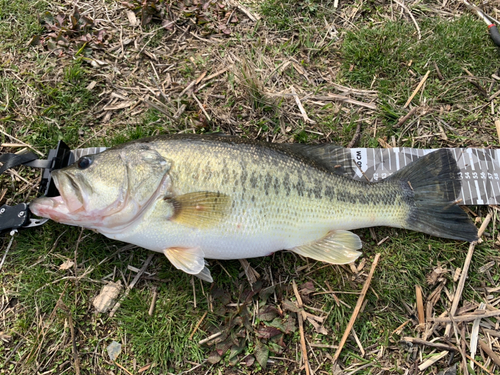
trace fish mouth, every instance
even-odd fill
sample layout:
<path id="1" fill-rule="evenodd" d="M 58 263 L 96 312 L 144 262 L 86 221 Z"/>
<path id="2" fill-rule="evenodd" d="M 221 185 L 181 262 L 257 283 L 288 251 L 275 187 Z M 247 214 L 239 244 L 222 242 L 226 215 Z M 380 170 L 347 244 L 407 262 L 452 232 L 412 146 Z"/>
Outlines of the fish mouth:
<path id="1" fill-rule="evenodd" d="M 30 203 L 30 210 L 37 216 L 50 218 L 55 221 L 64 223 L 70 221 L 72 216 L 85 210 L 86 196 L 76 178 L 70 174 L 53 171 L 52 174 L 52 178 L 60 195 L 53 197 L 43 197 L 35 199 L 34 201 Z"/>

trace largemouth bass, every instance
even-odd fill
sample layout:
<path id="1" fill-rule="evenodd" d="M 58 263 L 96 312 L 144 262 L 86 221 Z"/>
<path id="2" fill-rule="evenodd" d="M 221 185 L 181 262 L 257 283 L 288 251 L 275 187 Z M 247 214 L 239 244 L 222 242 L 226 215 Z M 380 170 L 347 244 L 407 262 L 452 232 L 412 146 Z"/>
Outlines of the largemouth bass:
<path id="1" fill-rule="evenodd" d="M 313 259 L 334 264 L 350 263 L 360 257 L 361 239 L 349 230 L 366 227 L 385 226 L 410 229 L 445 238 L 468 241 L 477 240 L 477 230 L 463 210 L 455 204 L 461 185 L 456 164 L 449 150 L 438 150 L 423 157 L 379 183 L 364 183 L 344 177 L 338 170 L 349 167 L 352 162 L 339 147 L 328 145 L 271 144 L 218 135 L 164 135 L 127 143 L 94 155 L 81 157 L 75 164 L 51 173 L 61 196 L 38 198 L 29 205 L 32 213 L 61 223 L 93 229 L 110 238 L 130 243 L 165 254 L 175 267 L 208 281 L 212 281 L 205 259 L 238 259 L 264 256 L 285 249 Z"/>

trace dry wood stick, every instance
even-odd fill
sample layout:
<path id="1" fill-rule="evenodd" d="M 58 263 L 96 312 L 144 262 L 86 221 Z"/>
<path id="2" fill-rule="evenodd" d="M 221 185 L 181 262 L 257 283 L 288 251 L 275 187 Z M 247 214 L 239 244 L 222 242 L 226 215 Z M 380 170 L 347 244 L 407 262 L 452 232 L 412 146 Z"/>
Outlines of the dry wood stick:
<path id="1" fill-rule="evenodd" d="M 76 375 L 80 375 L 80 361 L 76 344 L 74 325 L 71 313 L 67 307 L 61 302 L 63 306 L 63 310 L 67 313 L 68 320 L 68 324 L 70 329 L 72 344 L 72 352 L 74 361 L 75 373 Z"/>
<path id="2" fill-rule="evenodd" d="M 335 362 L 337 361 L 354 324 L 358 314 L 359 314 L 360 310 L 369 287 L 376 267 L 378 263 L 380 257 L 380 253 L 377 253 L 375 257 L 368 276 L 367 280 L 366 280 L 352 315 L 347 327 L 341 340 L 339 344 L 339 347 L 334 355 L 333 360 Z"/>
<path id="3" fill-rule="evenodd" d="M 415 286 L 416 292 L 417 310 L 418 314 L 418 318 L 419 324 L 423 324 L 425 323 L 425 319 L 423 301 L 422 291 L 421 286 L 417 285 Z"/>
<path id="4" fill-rule="evenodd" d="M 427 72 L 411 95 L 408 99 L 403 108 L 406 108 L 410 103 L 422 87 L 429 75 L 430 71 L 429 69 Z"/>
<path id="5" fill-rule="evenodd" d="M 497 132 L 497 134 L 500 142 L 500 120 L 495 120 L 495 125 Z"/>
<path id="6" fill-rule="evenodd" d="M 459 351 L 459 349 L 453 346 L 447 345 L 445 344 L 432 342 L 417 338 L 409 337 L 402 337 L 401 341 L 428 346 L 443 350 L 452 351 Z"/>
<path id="7" fill-rule="evenodd" d="M 202 345 L 222 335 L 223 331 L 220 331 L 216 333 L 200 341 L 199 340 L 199 345 Z"/>
<path id="8" fill-rule="evenodd" d="M 355 133 L 352 139 L 347 146 L 347 148 L 353 148 L 358 142 L 361 135 L 361 127 L 362 123 L 360 122 L 358 122 L 357 127 L 355 131 Z"/>
<path id="9" fill-rule="evenodd" d="M 148 313 L 149 316 L 151 316 L 153 315 L 156 302 L 158 293 L 157 292 L 157 288 L 155 285 L 153 288 L 153 294 L 151 304 Z"/>
<path id="10" fill-rule="evenodd" d="M 457 316 L 441 318 L 440 317 L 434 318 L 430 318 L 435 322 L 447 322 L 449 323 L 454 321 L 457 322 L 461 322 L 472 321 L 478 319 L 488 318 L 491 317 L 500 316 L 500 310 L 495 310 L 497 311 L 493 311 L 487 312 L 483 314 L 469 314 Z"/>
<path id="11" fill-rule="evenodd" d="M 135 285 L 146 270 L 149 265 L 149 264 L 155 255 L 154 253 L 150 254 L 144 263 L 143 267 L 140 270 L 136 275 L 132 281 L 128 286 L 124 294 L 120 299 L 115 305 L 111 311 L 109 315 L 111 317 L 114 315 L 120 306 L 122 301 L 127 297 L 131 290 Z"/>
<path id="12" fill-rule="evenodd" d="M 484 340 L 479 340 L 479 343 L 482 349 L 492 360 L 496 365 L 500 366 L 500 358 L 488 345 Z"/>
<path id="13" fill-rule="evenodd" d="M 315 124 L 316 122 L 308 117 L 308 116 L 293 86 L 291 86 L 290 89 L 292 94 L 305 122 L 308 123 Z"/>
<path id="14" fill-rule="evenodd" d="M 211 118 L 200 101 L 199 100 L 193 92 L 192 95 L 192 96 L 195 100 L 203 113 L 208 121 L 211 121 Z"/>
<path id="15" fill-rule="evenodd" d="M 450 312 L 450 316 L 454 317 L 460 301 L 468 271 L 472 258 L 477 241 L 475 241 L 470 244 L 466 259 L 465 261 L 455 295 L 453 299 L 452 306 Z M 478 231 L 478 238 L 480 238 L 490 221 L 492 216 L 489 212 Z M 451 329 L 451 323 L 446 326 L 445 332 L 445 336 L 449 336 Z"/>
<path id="16" fill-rule="evenodd" d="M 298 306 L 301 310 L 297 312 L 300 336 L 301 347 L 303 355 L 305 368 L 306 370 L 306 375 L 310 375 L 310 371 L 306 345 L 303 324 L 304 320 L 302 307 L 303 305 L 301 297 L 298 291 L 297 284 L 296 286 L 295 280 L 292 280 L 292 285 L 297 301 Z"/>
<path id="17" fill-rule="evenodd" d="M 490 371 L 480 363 L 476 360 L 467 354 L 465 354 L 465 357 L 472 361 L 481 368 L 485 371 L 486 371 L 487 374 L 492 375 L 496 375 Z"/>
<path id="18" fill-rule="evenodd" d="M 115 361 L 113 361 L 113 363 L 123 370 L 124 371 L 125 371 L 127 375 L 134 375 L 130 372 L 123 366 L 117 362 Z"/>
<path id="19" fill-rule="evenodd" d="M 0 133 L 1 133 L 19 143 L 27 147 L 28 147 L 37 153 L 42 156 L 44 156 L 44 154 L 36 149 L 32 146 L 23 142 L 20 140 L 2 130 L 3 128 L 3 126 L 1 130 L 0 128 Z"/>
<path id="20" fill-rule="evenodd" d="M 393 126 L 395 127 L 393 128 L 398 128 L 402 126 L 416 111 L 419 108 L 417 107 L 413 107 L 408 113 L 399 119 L 397 124 Z"/>
<path id="21" fill-rule="evenodd" d="M 208 311 L 205 311 L 205 312 L 201 318 L 196 324 L 189 338 L 189 340 L 193 340 L 192 339 L 194 335 L 198 329 L 202 322 L 205 318 L 207 315 Z"/>

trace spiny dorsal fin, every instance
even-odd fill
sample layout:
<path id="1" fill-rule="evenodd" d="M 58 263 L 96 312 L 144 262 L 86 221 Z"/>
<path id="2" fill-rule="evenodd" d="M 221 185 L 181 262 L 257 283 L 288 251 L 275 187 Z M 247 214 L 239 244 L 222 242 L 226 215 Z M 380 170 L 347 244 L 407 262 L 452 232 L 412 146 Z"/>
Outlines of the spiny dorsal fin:
<path id="1" fill-rule="evenodd" d="M 228 215 L 231 204 L 231 199 L 228 195 L 217 192 L 194 192 L 178 196 L 171 199 L 174 209 L 174 213 L 170 220 L 182 225 L 191 227 L 204 228 L 210 227 L 218 223 Z"/>
<path id="2" fill-rule="evenodd" d="M 341 230 L 329 232 L 326 236 L 319 240 L 292 249 L 290 250 L 296 253 L 316 260 L 334 264 L 346 264 L 355 261 L 361 254 L 361 252 L 355 251 L 363 247 L 360 238 L 355 234 L 349 231 Z"/>

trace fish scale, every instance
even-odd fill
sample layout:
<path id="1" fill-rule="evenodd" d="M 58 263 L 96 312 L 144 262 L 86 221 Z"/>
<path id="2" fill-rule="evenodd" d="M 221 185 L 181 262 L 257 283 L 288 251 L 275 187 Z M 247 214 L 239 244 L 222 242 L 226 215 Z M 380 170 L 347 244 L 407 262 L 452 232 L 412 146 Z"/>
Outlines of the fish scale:
<path id="1" fill-rule="evenodd" d="M 443 237 L 471 241 L 476 239 L 476 229 L 464 212 L 454 204 L 460 185 L 456 163 L 447 150 L 431 153 L 379 183 L 366 183 L 345 177 L 339 171 L 348 170 L 351 160 L 337 147 L 330 145 L 308 146 L 264 143 L 226 136 L 173 135 L 155 137 L 128 143 L 85 158 L 89 159 L 53 173 L 53 178 L 62 196 L 54 198 L 41 198 L 31 203 L 33 213 L 70 225 L 79 225 L 96 230 L 111 238 L 135 244 L 154 251 L 163 252 L 177 268 L 211 282 L 210 273 L 205 265 L 205 259 L 234 259 L 264 256 L 285 249 L 322 261 L 338 264 L 352 262 L 360 255 L 361 241 L 358 236 L 347 230 L 380 225 L 412 229 Z"/>

